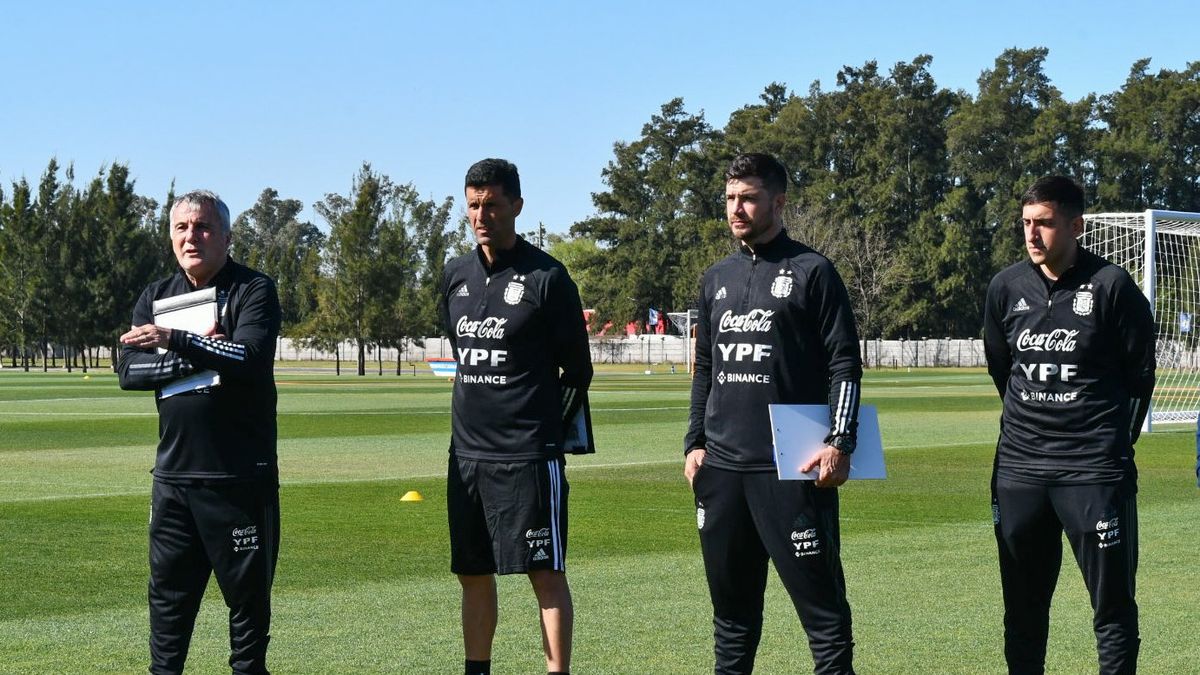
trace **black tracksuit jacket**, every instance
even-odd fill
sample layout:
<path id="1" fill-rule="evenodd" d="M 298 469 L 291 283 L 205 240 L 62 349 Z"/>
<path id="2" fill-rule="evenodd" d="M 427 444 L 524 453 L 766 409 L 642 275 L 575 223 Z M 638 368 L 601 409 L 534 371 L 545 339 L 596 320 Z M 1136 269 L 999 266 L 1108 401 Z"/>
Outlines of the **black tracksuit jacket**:
<path id="1" fill-rule="evenodd" d="M 251 480 L 277 481 L 276 389 L 273 377 L 273 361 L 282 313 L 273 280 L 230 259 L 209 284 L 218 288 L 218 332 L 228 337 L 223 341 L 174 329 L 166 353 L 123 346 L 117 373 L 122 390 L 157 390 L 169 382 L 201 370 L 214 370 L 222 377 L 219 385 L 207 390 L 178 394 L 164 399 L 157 398 L 160 439 L 154 471 L 155 480 L 167 482 L 237 482 Z M 132 325 L 153 324 L 153 301 L 198 290 L 181 271 L 146 287 L 133 311 Z"/>
<path id="2" fill-rule="evenodd" d="M 996 462 L 997 475 L 1028 482 L 1073 483 L 1115 482 L 1135 476 L 1133 447 L 1146 414 L 1155 379 L 1155 329 L 1150 305 L 1125 270 L 1080 247 L 1076 263 L 1052 283 L 1030 260 L 1016 263 L 993 277 L 987 292 L 984 319 L 984 341 L 989 373 L 1004 403 Z"/>
<path id="3" fill-rule="evenodd" d="M 440 298 L 444 326 L 458 362 L 452 399 L 452 450 L 458 458 L 491 462 L 525 462 L 562 456 L 564 420 L 571 419 L 579 409 L 593 373 L 588 340 L 578 290 L 562 264 L 519 236 L 513 249 L 499 252 L 489 268 L 480 248 L 450 261 L 444 270 Z"/>
<path id="4" fill-rule="evenodd" d="M 848 293 L 830 260 L 781 232 L 776 238 L 752 251 L 746 246 L 710 267 L 703 276 L 699 306 L 689 428 L 684 443 L 685 453 L 694 448 L 706 448 L 705 465 L 736 471 L 766 471 L 775 469 L 768 404 L 830 404 L 832 436 L 856 437 L 862 367 L 857 335 Z"/>

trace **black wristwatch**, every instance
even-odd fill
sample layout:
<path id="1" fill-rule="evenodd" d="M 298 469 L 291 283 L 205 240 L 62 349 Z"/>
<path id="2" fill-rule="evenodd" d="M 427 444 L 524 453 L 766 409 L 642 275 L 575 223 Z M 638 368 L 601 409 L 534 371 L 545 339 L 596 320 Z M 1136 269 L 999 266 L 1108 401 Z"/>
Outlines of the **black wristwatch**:
<path id="1" fill-rule="evenodd" d="M 856 441 L 852 436 L 846 435 L 839 435 L 831 438 L 828 444 L 832 447 L 836 448 L 842 455 L 851 455 L 854 451 L 856 447 Z"/>

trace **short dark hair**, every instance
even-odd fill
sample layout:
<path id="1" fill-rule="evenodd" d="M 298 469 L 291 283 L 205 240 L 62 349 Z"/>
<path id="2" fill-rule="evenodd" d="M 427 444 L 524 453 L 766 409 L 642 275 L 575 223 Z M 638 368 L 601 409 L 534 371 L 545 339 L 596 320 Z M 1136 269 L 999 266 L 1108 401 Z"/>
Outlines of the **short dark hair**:
<path id="1" fill-rule="evenodd" d="M 512 199 L 521 198 L 520 180 L 517 166 L 507 160 L 492 158 L 487 158 L 473 164 L 466 173 L 464 189 L 471 187 L 479 188 L 491 185 L 498 185 L 502 187 L 505 195 Z"/>
<path id="2" fill-rule="evenodd" d="M 745 153 L 734 158 L 725 174 L 726 181 L 754 177 L 760 179 L 765 189 L 772 194 L 786 193 L 788 181 L 788 173 L 785 167 L 772 156 L 762 153 Z"/>
<path id="3" fill-rule="evenodd" d="M 1083 214 L 1085 206 L 1084 193 L 1081 187 L 1069 177 L 1058 175 L 1041 177 L 1029 187 L 1022 196 L 1021 201 L 1022 206 L 1033 204 L 1054 203 L 1061 212 L 1069 218 L 1073 219 Z"/>

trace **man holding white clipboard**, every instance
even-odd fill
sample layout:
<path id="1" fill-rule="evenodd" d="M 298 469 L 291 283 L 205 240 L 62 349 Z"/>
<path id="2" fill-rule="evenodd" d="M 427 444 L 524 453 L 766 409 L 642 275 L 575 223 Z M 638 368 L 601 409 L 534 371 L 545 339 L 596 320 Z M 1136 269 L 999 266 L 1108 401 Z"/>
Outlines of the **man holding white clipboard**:
<path id="1" fill-rule="evenodd" d="M 265 673 L 271 614 L 270 596 L 278 553 L 279 525 L 276 406 L 273 359 L 282 316 L 275 284 L 268 276 L 242 265 L 230 258 L 231 226 L 228 206 L 213 192 L 198 190 L 179 196 L 171 210 L 171 242 L 179 267 L 174 275 L 148 285 L 135 306 L 131 328 L 119 338 L 123 345 L 118 372 L 122 389 L 155 391 L 159 420 L 159 440 L 154 468 L 149 533 L 150 673 L 182 673 L 188 653 L 195 619 L 210 576 L 215 574 L 229 611 L 230 666 L 233 673 Z"/>
<path id="2" fill-rule="evenodd" d="M 685 442 L 685 474 L 694 491 L 700 540 L 714 612 L 715 673 L 751 673 L 760 636 L 768 559 L 772 560 L 806 630 L 817 673 L 853 673 L 851 619 L 840 558 L 837 487 L 846 481 L 856 441 L 861 368 L 857 334 L 847 292 L 833 265 L 819 253 L 787 236 L 781 220 L 788 178 L 783 165 L 766 154 L 746 154 L 735 158 L 726 173 L 726 215 L 740 249 L 707 270 L 702 281 L 689 429 Z M 816 480 L 780 480 L 775 471 L 769 404 L 829 404 L 828 432 L 821 447 L 799 471 L 817 470 Z"/>

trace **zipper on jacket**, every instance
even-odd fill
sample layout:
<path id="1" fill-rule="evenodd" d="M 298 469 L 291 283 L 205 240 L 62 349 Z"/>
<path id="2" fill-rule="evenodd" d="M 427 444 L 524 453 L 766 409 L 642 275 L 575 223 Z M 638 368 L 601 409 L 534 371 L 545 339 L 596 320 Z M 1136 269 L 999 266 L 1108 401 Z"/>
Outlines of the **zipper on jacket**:
<path id="1" fill-rule="evenodd" d="M 483 318 L 486 313 L 488 305 L 488 295 L 492 276 L 492 272 L 485 265 L 484 269 L 485 275 L 484 279 L 485 287 L 483 290 L 481 301 L 478 307 L 478 311 L 477 318 Z"/>
<path id="2" fill-rule="evenodd" d="M 754 284 L 753 284 L 758 258 L 756 253 L 751 253 L 751 267 L 745 287 L 740 310 L 744 313 L 747 311 L 750 303 L 750 298 Z"/>
<path id="3" fill-rule="evenodd" d="M 1044 277 L 1039 270 L 1037 273 L 1040 281 L 1046 293 L 1046 310 L 1043 316 L 1043 320 L 1050 318 L 1053 304 L 1053 297 L 1058 280 L 1050 280 Z"/>

